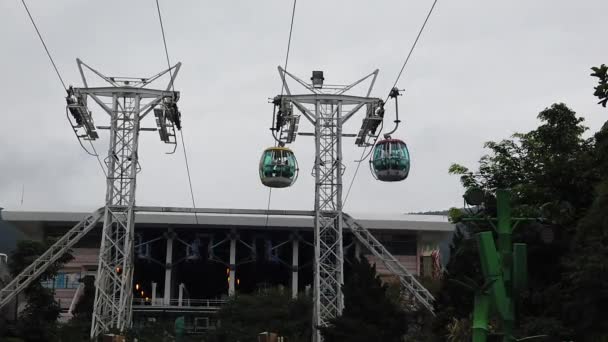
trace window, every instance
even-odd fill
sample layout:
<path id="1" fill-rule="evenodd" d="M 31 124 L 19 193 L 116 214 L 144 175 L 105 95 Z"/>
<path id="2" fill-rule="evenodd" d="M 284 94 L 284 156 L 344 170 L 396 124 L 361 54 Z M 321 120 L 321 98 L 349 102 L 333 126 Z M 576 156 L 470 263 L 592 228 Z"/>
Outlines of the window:
<path id="1" fill-rule="evenodd" d="M 41 283 L 45 288 L 59 289 L 76 289 L 80 284 L 80 273 L 74 273 L 58 272 L 56 276 L 52 279 L 47 280 Z"/>
<path id="2" fill-rule="evenodd" d="M 406 255 L 415 256 L 417 253 L 417 239 L 415 235 L 397 234 L 378 234 L 377 237 L 380 242 L 384 245 L 391 254 L 398 255 Z"/>

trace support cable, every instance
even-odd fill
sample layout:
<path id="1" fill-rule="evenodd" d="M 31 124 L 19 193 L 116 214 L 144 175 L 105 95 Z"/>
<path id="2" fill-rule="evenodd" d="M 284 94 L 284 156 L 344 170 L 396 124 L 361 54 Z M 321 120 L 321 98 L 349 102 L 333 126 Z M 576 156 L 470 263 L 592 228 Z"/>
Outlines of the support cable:
<path id="1" fill-rule="evenodd" d="M 156 0 L 156 5 L 159 18 L 159 20 L 161 31 L 163 42 L 166 57 L 168 69 L 169 69 L 170 79 L 172 79 L 172 73 L 169 55 L 167 46 L 166 39 L 162 17 L 160 8 L 158 0 Z M 173 92 L 174 90 L 174 83 L 172 82 L 171 83 Z"/>
<path id="2" fill-rule="evenodd" d="M 195 197 L 193 191 L 192 181 L 191 176 L 186 148 L 185 143 L 183 131 L 183 127 L 179 130 L 180 134 L 184 157 L 188 180 L 191 198 L 192 204 L 194 211 L 195 221 L 198 226 L 199 223 L 198 216 L 196 212 L 196 206 Z M 173 79 L 170 61 L 166 40 L 165 32 L 162 17 L 161 11 L 158 0 L 156 0 L 156 5 L 158 13 L 159 20 L 163 42 L 167 63 L 169 70 L 170 79 Z M 171 82 L 173 92 L 174 90 L 174 82 Z"/>
<path id="3" fill-rule="evenodd" d="M 345 197 L 342 204 L 342 209 L 343 209 L 347 201 L 353 185 L 356 176 L 360 167 L 361 163 L 363 159 L 362 159 L 357 162 L 357 166 L 354 173 L 350 183 Z M 363 158 L 363 154 L 366 152 L 364 147 L 361 158 L 362 156 Z"/>
<path id="4" fill-rule="evenodd" d="M 183 130 L 183 126 L 181 131 L 180 129 L 180 135 L 184 154 L 184 158 L 188 177 L 190 191 L 192 202 L 193 207 L 196 211 L 196 206 L 195 199 L 193 191 L 191 176 L 190 171 L 187 154 L 186 148 L 184 140 Z M 195 220 L 197 225 L 199 224 L 198 217 L 198 216 L 195 210 L 194 214 L 195 216 Z"/>
<path id="5" fill-rule="evenodd" d="M 65 91 L 67 92 L 67 88 L 63 79 L 61 76 L 55 63 L 39 30 L 24 0 L 22 0 L 22 3 L 30 19 L 31 23 L 32 23 L 41 42 L 52 65 Z"/>
<path id="6" fill-rule="evenodd" d="M 107 178 L 107 174 L 99 155 L 94 145 L 90 139 L 89 142 L 94 152 L 96 158 L 105 177 Z"/>
<path id="7" fill-rule="evenodd" d="M 287 67 L 290 53 L 291 42 L 296 8 L 297 0 L 294 0 L 293 3 L 292 14 L 291 18 L 289 34 L 287 47 L 284 66 L 283 70 L 287 71 Z M 265 226 L 267 229 L 269 219 L 269 215 L 268 213 L 270 208 L 272 192 L 272 188 L 269 188 L 269 192 L 267 204 L 267 210 Z M 284 94 L 285 87 L 285 83 L 282 81 L 281 96 Z M 279 143 L 275 137 L 275 147 Z M 274 120 L 274 114 L 273 116 L 273 122 Z M 274 131 L 273 134 L 274 136 Z"/>
<path id="8" fill-rule="evenodd" d="M 434 1 L 421 27 L 413 44 L 410 49 L 404 62 L 392 87 L 391 86 L 391 90 L 395 87 L 400 79 L 405 68 L 420 38 L 433 11 L 438 0 L 434 0 Z M 386 100 L 383 102 L 388 102 L 389 95 L 387 95 Z"/>
<path id="9" fill-rule="evenodd" d="M 67 87 L 46 44 L 30 12 L 25 0 L 21 1 L 36 32 L 39 39 L 42 44 L 45 51 L 60 82 L 64 91 L 68 91 Z M 89 139 L 89 142 L 95 154 L 94 155 L 98 161 L 102 171 L 107 178 L 107 173 L 93 144 Z M 87 151 L 85 147 L 80 143 L 81 147 L 89 154 L 93 155 Z"/>
<path id="10" fill-rule="evenodd" d="M 434 1 L 411 47 L 399 72 L 391 89 L 395 88 L 401 77 L 419 40 L 434 9 L 438 0 L 434 0 Z M 361 156 L 361 159 L 357 161 L 357 166 L 350 183 L 347 193 L 343 202 L 343 208 L 346 203 L 359 169 L 362 161 L 368 158 L 382 132 L 383 125 L 375 139 L 369 154 L 364 157 L 366 151 L 365 148 Z M 386 95 L 385 104 L 388 100 L 390 95 Z"/>
<path id="11" fill-rule="evenodd" d="M 372 153 L 378 139 L 383 128 L 383 123 L 382 123 L 378 134 L 375 138 L 373 144 L 371 144 L 371 149 L 366 153 L 368 145 L 363 150 L 359 160 L 354 161 L 357 162 L 357 166 L 354 173 L 350 183 L 345 197 L 342 204 L 342 208 L 344 208 L 349 196 L 356 177 L 359 169 L 362 162 L 368 158 L 371 154 Z"/>
<path id="12" fill-rule="evenodd" d="M 285 60 L 284 66 L 283 70 L 287 71 L 287 67 L 290 53 L 290 51 L 292 36 L 294 22 L 297 0 L 294 0 L 293 4 L 291 20 L 290 27 L 288 42 Z M 282 84 L 281 95 L 283 95 L 285 85 L 283 81 Z"/>

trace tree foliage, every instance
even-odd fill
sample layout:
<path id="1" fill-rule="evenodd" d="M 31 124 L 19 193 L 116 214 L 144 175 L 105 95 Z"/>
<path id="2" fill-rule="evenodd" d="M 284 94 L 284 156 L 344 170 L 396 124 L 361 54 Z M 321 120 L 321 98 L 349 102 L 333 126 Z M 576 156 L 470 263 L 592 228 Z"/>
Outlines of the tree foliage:
<path id="1" fill-rule="evenodd" d="M 579 337 L 583 337 L 582 341 L 602 341 L 608 338 L 608 205 L 608 179 L 598 187 L 598 196 L 587 214 L 579 223 L 570 257 L 565 259 L 566 269 L 564 273 L 565 278 L 562 283 L 565 319 Z"/>
<path id="2" fill-rule="evenodd" d="M 55 300 L 53 291 L 42 286 L 40 282 L 42 280 L 52 279 L 65 262 L 67 262 L 73 258 L 70 253 L 67 253 L 47 269 L 40 277 L 24 290 L 27 300 L 27 304 L 24 310 L 20 314 L 16 326 L 17 336 L 21 338 L 25 341 L 58 341 L 58 332 L 57 319 L 60 313 L 60 306 Z M 51 241 L 46 243 L 27 240 L 22 240 L 17 243 L 16 249 L 11 254 L 8 265 L 9 269 L 13 276 L 16 276 L 46 251 L 51 244 Z"/>
<path id="3" fill-rule="evenodd" d="M 354 342 L 375 341 L 396 342 L 401 341 L 407 330 L 407 320 L 406 313 L 400 305 L 387 296 L 388 285 L 384 284 L 376 273 L 375 266 L 371 266 L 365 258 L 360 261 L 354 261 L 348 278 L 343 287 L 345 307 L 341 316 L 331 321 L 330 326 L 321 330 L 326 342 L 336 342 L 347 341 Z"/>
<path id="4" fill-rule="evenodd" d="M 606 107 L 608 102 L 608 66 L 603 64 L 599 67 L 592 67 L 593 74 L 592 72 L 591 76 L 598 78 L 598 84 L 595 88 L 594 96 L 598 97 L 601 101 L 597 103 L 600 104 L 604 107 Z"/>
<path id="5" fill-rule="evenodd" d="M 55 301 L 53 291 L 43 287 L 39 284 L 34 284 L 29 287 L 28 292 L 28 301 L 24 310 L 19 314 L 19 318 L 17 324 L 18 337 L 28 342 L 49 341 L 59 341 L 57 321 L 61 311 L 59 304 Z"/>
<path id="6" fill-rule="evenodd" d="M 555 104 L 539 113 L 540 126 L 530 132 L 514 134 L 511 138 L 496 142 L 489 142 L 484 145 L 490 152 L 481 158 L 477 170 L 473 171 L 464 166 L 456 164 L 450 168 L 449 172 L 459 176 L 465 189 L 481 188 L 492 192 L 500 188 L 512 188 L 513 216 L 518 217 L 544 217 L 549 226 L 536 223 L 520 224 L 514 234 L 514 241 L 528 243 L 529 289 L 517 307 L 518 318 L 520 323 L 519 336 L 546 334 L 557 337 L 567 337 L 578 329 L 569 320 L 565 306 L 568 297 L 565 286 L 574 269 L 581 270 L 581 265 L 573 256 L 577 253 L 574 244 L 581 231 L 580 221 L 588 215 L 596 194 L 595 188 L 601 178 L 600 161 L 597 151 L 597 138 L 586 138 L 582 135 L 588 130 L 583 124 L 583 120 L 564 104 Z M 438 315 L 435 324 L 435 333 L 443 339 L 448 335 L 447 327 L 455 319 L 461 321 L 469 319 L 472 308 L 473 293 L 452 280 L 467 277 L 475 279 L 480 277 L 477 247 L 468 237 L 478 232 L 492 229 L 486 224 L 466 222 L 460 224 L 452 245 L 452 256 L 448 265 L 442 292 L 437 305 Z M 549 244 L 541 240 L 539 232 L 549 227 L 556 237 Z M 459 222 L 470 213 L 454 210 L 449 214 L 454 222 Z M 496 216 L 492 198 L 488 198 L 485 210 L 489 216 Z M 574 295 L 573 302 L 581 304 Z M 581 287 L 573 284 L 572 289 Z"/>
<path id="7" fill-rule="evenodd" d="M 277 289 L 271 289 L 252 295 L 237 295 L 221 308 L 218 314 L 219 327 L 208 335 L 208 341 L 243 342 L 256 342 L 258 334 L 265 331 L 278 333 L 279 335 L 287 337 L 288 341 L 299 342 L 310 341 L 311 337 L 312 324 L 311 320 L 312 314 L 312 303 L 310 298 L 302 295 L 292 300 L 289 294 Z"/>
<path id="8" fill-rule="evenodd" d="M 564 278 L 560 286 L 563 296 L 564 320 L 572 329 L 580 341 L 604 341 L 608 339 L 608 276 L 608 123 L 607 121 L 600 131 L 595 134 L 596 143 L 594 153 L 597 169 L 602 178 L 597 188 L 595 200 L 583 218 L 578 222 L 572 243 L 571 253 L 564 260 L 565 267 Z M 599 79 L 599 84 L 595 89 L 595 94 L 600 100 L 600 104 L 605 107 L 608 99 L 608 67 L 603 64 L 599 67 L 592 68 L 594 76 Z"/>

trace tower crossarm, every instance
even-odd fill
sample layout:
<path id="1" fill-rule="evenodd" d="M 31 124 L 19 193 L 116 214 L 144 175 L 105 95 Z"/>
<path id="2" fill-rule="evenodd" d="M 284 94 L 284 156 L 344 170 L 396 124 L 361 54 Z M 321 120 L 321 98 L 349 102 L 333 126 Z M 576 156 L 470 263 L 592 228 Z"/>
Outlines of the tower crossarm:
<path id="1" fill-rule="evenodd" d="M 33 282 L 37 280 L 43 273 L 72 247 L 97 225 L 101 218 L 103 213 L 103 207 L 85 218 L 72 228 L 31 264 L 27 267 L 10 282 L 5 287 L 0 290 L 0 309 L 10 302 L 22 291 Z"/>
<path id="2" fill-rule="evenodd" d="M 115 95 L 120 97 L 125 96 L 132 96 L 136 94 L 141 98 L 158 98 L 173 97 L 175 96 L 179 98 L 179 92 L 177 91 L 143 88 L 128 86 L 121 86 L 117 87 L 101 87 L 79 88 L 74 88 L 75 92 L 82 94 L 100 96 L 111 97 Z"/>
<path id="3" fill-rule="evenodd" d="M 414 275 L 405 268 L 369 231 L 361 225 L 348 214 L 343 213 L 343 219 L 347 226 L 360 243 L 361 243 L 375 256 L 381 261 L 391 273 L 398 277 L 402 286 L 421 304 L 434 315 L 434 298 L 430 292 L 416 279 Z"/>
<path id="4" fill-rule="evenodd" d="M 382 100 L 380 98 L 346 95 L 326 94 L 299 94 L 297 95 L 284 95 L 279 97 L 282 99 L 286 99 L 293 102 L 298 102 L 302 104 L 308 104 L 313 105 L 317 103 L 322 104 L 334 104 L 340 101 L 344 106 L 351 105 L 368 104 L 372 104 L 380 102 Z"/>

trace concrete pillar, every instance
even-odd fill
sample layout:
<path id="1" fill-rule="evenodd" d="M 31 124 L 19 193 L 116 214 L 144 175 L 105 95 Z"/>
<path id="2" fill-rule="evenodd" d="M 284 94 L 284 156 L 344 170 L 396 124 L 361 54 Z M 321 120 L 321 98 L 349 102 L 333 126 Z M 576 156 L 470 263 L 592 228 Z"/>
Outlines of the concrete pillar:
<path id="1" fill-rule="evenodd" d="M 291 278 L 292 286 L 292 298 L 297 298 L 298 294 L 298 275 L 299 269 L 298 271 L 299 263 L 299 240 L 297 237 L 292 239 L 292 280 Z"/>
<path id="2" fill-rule="evenodd" d="M 183 283 L 179 285 L 178 303 L 178 306 L 182 307 L 183 297 L 184 287 L 185 287 Z"/>
<path id="3" fill-rule="evenodd" d="M 236 272 L 236 250 L 237 238 L 236 234 L 231 234 L 230 239 L 230 248 L 229 281 L 229 296 L 233 296 L 235 294 Z"/>
<path id="4" fill-rule="evenodd" d="M 174 237 L 172 231 L 167 234 L 165 270 L 164 294 L 163 303 L 165 305 L 170 305 L 171 295 L 172 273 L 173 246 Z"/>
<path id="5" fill-rule="evenodd" d="M 152 288 L 151 301 L 151 305 L 156 305 L 157 291 L 157 284 L 156 282 L 152 282 Z"/>
<path id="6" fill-rule="evenodd" d="M 414 275 L 420 275 L 420 270 L 421 246 L 421 240 L 419 235 L 417 233 L 416 238 L 416 274 Z"/>

